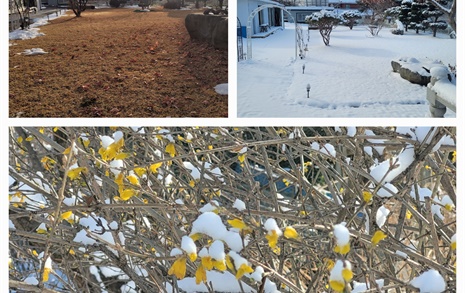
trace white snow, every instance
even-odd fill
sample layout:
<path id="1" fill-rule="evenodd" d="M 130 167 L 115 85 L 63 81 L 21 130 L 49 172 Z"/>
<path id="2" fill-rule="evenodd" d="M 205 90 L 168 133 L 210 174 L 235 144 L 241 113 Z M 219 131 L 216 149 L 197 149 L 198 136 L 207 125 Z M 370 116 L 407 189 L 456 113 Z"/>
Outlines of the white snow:
<path id="1" fill-rule="evenodd" d="M 414 146 L 408 145 L 398 156 L 384 161 L 378 165 L 372 167 L 370 174 L 376 181 L 384 184 L 390 182 L 407 169 L 414 160 L 415 156 Z M 398 165 L 397 166 L 391 167 L 392 164 Z"/>
<path id="2" fill-rule="evenodd" d="M 384 225 L 388 215 L 389 215 L 390 212 L 391 211 L 383 206 L 379 207 L 376 214 L 376 222 L 379 228 L 382 228 Z"/>
<path id="3" fill-rule="evenodd" d="M 209 249 L 209 254 L 213 259 L 218 260 L 224 260 L 225 258 L 224 245 L 222 241 L 220 240 L 215 240 L 211 245 Z"/>
<path id="4" fill-rule="evenodd" d="M 13 31 L 9 33 L 9 40 L 23 40 L 35 38 L 44 35 L 44 34 L 39 32 L 40 30 L 38 27 L 48 24 L 47 17 L 48 16 L 45 16 L 41 18 L 34 18 L 32 19 L 33 23 L 31 24 L 29 29 L 24 30 L 18 29 Z M 48 17 L 49 21 L 65 15 L 62 10 L 60 14 L 58 16 L 55 14 L 50 14 Z"/>
<path id="5" fill-rule="evenodd" d="M 222 173 L 219 167 L 213 167 L 212 163 L 206 162 L 202 162 L 202 164 L 204 164 L 204 178 L 211 180 L 213 180 L 213 178 L 207 174 L 205 174 L 207 172 L 212 174 L 216 176 L 222 183 L 224 180 L 222 177 Z M 192 162 L 183 162 L 184 167 L 189 170 L 194 180 L 200 180 L 202 173 L 201 175 L 202 167 L 198 168 L 191 163 Z"/>
<path id="6" fill-rule="evenodd" d="M 420 289 L 420 293 L 439 293 L 443 292 L 446 288 L 446 284 L 443 277 L 439 273 L 439 272 L 433 269 L 431 269 L 414 278 L 410 283 L 413 286 Z"/>
<path id="7" fill-rule="evenodd" d="M 353 289 L 352 289 L 351 293 L 355 293 L 364 292 L 370 289 L 370 284 L 365 283 L 361 283 L 354 281 Z M 381 289 L 384 285 L 384 279 L 377 279 L 379 280 L 375 280 L 376 283 Z"/>
<path id="8" fill-rule="evenodd" d="M 432 195 L 432 191 L 428 188 L 425 187 L 425 188 L 418 187 L 418 194 L 420 202 L 422 202 L 422 204 L 425 200 L 425 197 L 431 197 Z M 412 186 L 412 189 L 410 193 L 411 197 L 416 200 L 416 192 L 414 186 Z"/>
<path id="9" fill-rule="evenodd" d="M 115 176 L 119 175 L 122 170 L 123 166 L 123 160 L 114 160 L 110 162 L 110 170 Z"/>
<path id="10" fill-rule="evenodd" d="M 255 292 L 255 290 L 245 283 L 241 282 L 242 288 L 240 286 L 234 275 L 227 271 L 223 272 L 219 272 L 215 270 L 211 270 L 206 272 L 208 282 L 211 282 L 214 292 L 242 292 L 241 288 L 246 292 Z M 197 285 L 194 277 L 187 277 L 183 279 L 178 281 L 178 285 L 180 289 L 185 291 L 189 293 L 200 292 L 209 292 L 205 285 L 201 283 Z M 170 286 L 166 286 L 167 292 L 173 292 L 172 287 Z M 269 291 L 265 291 L 268 293 Z"/>
<path id="11" fill-rule="evenodd" d="M 238 209 L 236 210 L 242 211 L 246 209 L 246 204 L 242 201 L 238 199 L 236 199 L 233 205 L 233 208 Z"/>
<path id="12" fill-rule="evenodd" d="M 36 277 L 32 276 L 27 277 L 26 280 L 25 278 L 23 282 L 26 284 L 34 285 L 38 285 L 39 282 Z"/>
<path id="13" fill-rule="evenodd" d="M 224 84 L 219 84 L 214 87 L 215 90 L 218 94 L 223 95 L 228 95 L 228 83 L 222 83 Z"/>
<path id="14" fill-rule="evenodd" d="M 181 240 L 181 247 L 186 253 L 190 254 L 195 253 L 197 252 L 197 248 L 195 243 L 192 238 L 191 238 L 188 236 L 183 236 Z"/>
<path id="15" fill-rule="evenodd" d="M 9 229 L 12 230 L 16 230 L 16 228 L 14 224 L 10 218 L 9 221 Z"/>
<path id="16" fill-rule="evenodd" d="M 31 49 L 25 49 L 22 54 L 27 56 L 40 55 L 46 54 L 49 52 L 45 52 L 42 48 L 33 48 Z"/>
<path id="17" fill-rule="evenodd" d="M 342 246 L 347 244 L 350 240 L 350 235 L 349 231 L 345 226 L 343 223 L 334 225 L 333 231 L 334 235 L 336 238 L 337 245 Z"/>
<path id="18" fill-rule="evenodd" d="M 211 200 L 210 202 L 205 205 L 201 208 L 199 210 L 201 213 L 212 212 L 216 210 L 217 210 L 220 205 L 218 201 L 214 200 Z"/>
<path id="19" fill-rule="evenodd" d="M 264 228 L 269 232 L 274 231 L 276 231 L 277 235 L 280 236 L 282 235 L 282 231 L 281 230 L 278 226 L 276 220 L 272 218 L 268 218 L 264 224 Z"/>
<path id="20" fill-rule="evenodd" d="M 398 190 L 395 186 L 390 183 L 386 183 L 378 190 L 377 195 L 381 197 L 390 197 L 398 193 Z"/>
<path id="21" fill-rule="evenodd" d="M 295 54 L 295 31 L 294 24 L 286 24 L 286 28 L 278 31 L 266 38 L 252 39 L 252 59 L 240 61 L 237 66 L 237 103 L 238 117 L 425 117 L 429 113 L 425 87 L 413 84 L 401 78 L 398 73 L 394 73 L 391 66 L 391 60 L 404 56 L 440 60 L 445 64 L 456 64 L 456 41 L 445 34 L 440 34 L 435 39 L 430 32 L 417 34 L 408 32 L 403 35 L 393 35 L 388 28 L 384 28 L 377 37 L 371 37 L 364 26 L 355 26 L 352 30 L 344 26 L 337 26 L 331 34 L 330 46 L 325 46 L 318 30 L 310 30 L 310 39 L 305 59 L 299 59 L 294 62 Z M 447 110 L 446 117 L 455 117 L 455 113 Z M 312 86 L 308 98 L 306 87 L 308 83 Z M 303 25 L 304 39 L 307 40 L 307 28 Z M 243 39 L 245 54 L 248 40 Z M 305 74 L 301 73 L 304 63 L 306 67 Z"/>

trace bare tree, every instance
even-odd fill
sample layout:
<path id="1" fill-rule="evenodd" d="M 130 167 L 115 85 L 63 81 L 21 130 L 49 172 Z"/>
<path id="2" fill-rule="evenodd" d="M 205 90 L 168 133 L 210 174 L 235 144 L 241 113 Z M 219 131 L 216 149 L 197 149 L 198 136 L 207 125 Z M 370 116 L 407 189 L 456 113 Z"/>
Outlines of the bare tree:
<path id="1" fill-rule="evenodd" d="M 339 292 L 350 292 L 350 279 L 374 290 L 416 290 L 411 279 L 427 270 L 434 270 L 444 282 L 444 290 L 456 291 L 455 261 L 456 200 L 455 127 L 186 127 L 15 127 L 9 131 L 9 198 L 9 288 L 31 292 L 126 292 L 162 292 L 182 290 L 179 279 L 192 278 L 210 292 L 214 292 L 217 284 L 208 279 L 205 270 L 222 271 L 222 276 L 233 275 L 234 284 L 242 286 L 237 291 L 263 291 L 264 282 L 272 281 L 278 289 L 284 286 L 292 292 L 324 292 L 328 286 Z M 332 279 L 339 261 L 351 263 L 351 269 L 339 283 Z M 208 254 L 216 240 L 223 242 L 225 259 L 214 259 Z M 223 229 L 223 234 L 210 234 L 209 227 L 200 224 L 206 216 L 210 221 L 206 224 Z M 347 231 L 347 242 L 342 249 L 336 228 Z"/>
<path id="2" fill-rule="evenodd" d="M 86 9 L 87 4 L 88 0 L 69 0 L 69 3 L 70 7 L 73 11 L 76 16 L 76 17 L 80 17 L 82 12 L 84 12 Z"/>

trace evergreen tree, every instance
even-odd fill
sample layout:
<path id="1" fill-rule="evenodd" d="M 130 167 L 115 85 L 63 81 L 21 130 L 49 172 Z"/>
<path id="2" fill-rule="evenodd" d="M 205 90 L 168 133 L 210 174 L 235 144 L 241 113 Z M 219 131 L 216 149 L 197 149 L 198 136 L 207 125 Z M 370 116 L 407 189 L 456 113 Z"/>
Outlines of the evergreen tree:
<path id="1" fill-rule="evenodd" d="M 425 16 L 423 15 L 423 11 L 427 8 L 427 4 L 424 3 L 412 2 L 411 7 L 409 14 L 410 20 L 409 18 L 408 28 L 414 29 L 418 35 L 420 30 L 425 30 L 426 28 L 424 21 L 425 20 Z"/>

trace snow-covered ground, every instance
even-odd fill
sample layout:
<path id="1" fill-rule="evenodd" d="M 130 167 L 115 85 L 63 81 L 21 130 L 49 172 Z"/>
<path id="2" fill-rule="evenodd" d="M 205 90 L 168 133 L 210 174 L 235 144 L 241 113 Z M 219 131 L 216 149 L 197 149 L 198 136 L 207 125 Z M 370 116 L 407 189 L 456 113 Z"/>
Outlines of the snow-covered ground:
<path id="1" fill-rule="evenodd" d="M 441 61 L 446 65 L 456 65 L 456 39 L 450 39 L 448 35 L 440 34 L 434 39 L 430 32 L 416 34 L 410 31 L 402 35 L 395 35 L 390 32 L 390 28 L 383 28 L 377 37 L 372 37 L 365 26 L 356 26 L 351 30 L 345 26 L 336 26 L 331 35 L 330 46 L 325 46 L 318 30 L 311 30 L 306 58 L 293 61 L 295 54 L 295 25 L 286 23 L 286 29 L 277 31 L 265 39 L 252 39 L 252 59 L 239 62 L 237 66 L 237 101 L 238 117 L 426 117 L 429 113 L 425 87 L 413 84 L 401 78 L 398 73 L 392 71 L 391 60 L 401 57 L 427 58 Z M 447 110 L 446 117 L 455 117 L 455 113 Z M 244 53 L 247 53 L 247 40 L 243 39 Z M 303 25 L 305 41 L 307 41 L 306 25 Z M 309 83 L 311 87 L 308 99 L 306 87 Z M 305 63 L 305 73 L 302 73 L 302 67 Z"/>

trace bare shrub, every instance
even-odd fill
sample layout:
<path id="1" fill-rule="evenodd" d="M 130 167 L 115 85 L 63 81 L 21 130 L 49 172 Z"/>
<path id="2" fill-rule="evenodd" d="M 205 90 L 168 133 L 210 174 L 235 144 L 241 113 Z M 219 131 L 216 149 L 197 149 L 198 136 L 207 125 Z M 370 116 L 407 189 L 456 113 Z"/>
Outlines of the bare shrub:
<path id="1" fill-rule="evenodd" d="M 444 278 L 450 291 L 455 290 L 455 251 L 451 246 L 456 227 L 456 211 L 455 127 L 424 128 L 359 127 L 355 128 L 311 127 L 132 127 L 63 127 L 51 128 L 19 127 L 10 129 L 9 252 L 10 256 L 9 287 L 34 292 L 119 292 L 130 287 L 139 292 L 166 292 L 168 287 L 177 290 L 180 283 L 172 269 L 186 268 L 185 278 L 194 278 L 204 265 L 200 249 L 211 247 L 213 238 L 206 232 L 192 234 L 207 204 L 213 212 L 208 214 L 241 242 L 224 240 L 226 258 L 239 255 L 246 260 L 243 267 L 224 267 L 223 274 L 232 274 L 240 279 L 240 286 L 263 292 L 266 280 L 292 292 L 327 292 L 333 263 L 339 260 L 351 262 L 352 279 L 343 281 L 344 292 L 349 292 L 355 281 L 369 284 L 370 288 L 382 289 L 375 281 L 384 280 L 383 290 L 415 289 L 408 282 L 427 269 L 434 269 Z M 344 222 L 350 236 L 348 252 L 341 254 L 334 226 Z M 195 259 L 182 243 L 187 235 L 192 236 L 199 257 Z M 241 274 L 250 268 L 256 271 L 259 265 L 264 271 L 259 280 Z M 384 223 L 380 224 L 377 214 L 381 207 L 391 210 Z M 215 291 L 216 284 L 200 278 L 210 292 Z M 382 177 L 374 171 L 379 165 L 388 167 Z M 380 230 L 386 237 L 378 242 L 373 239 Z M 277 227 L 267 224 L 269 219 L 276 220 Z M 210 271 L 221 271 L 221 264 Z M 285 232 L 280 237 L 277 226 Z M 173 248 L 183 248 L 174 254 Z"/>

